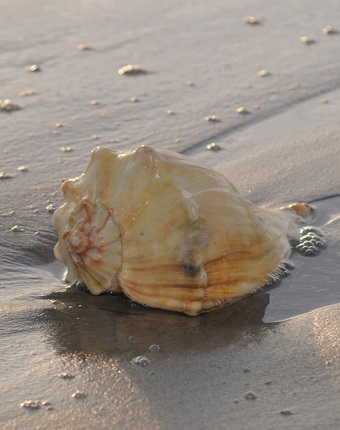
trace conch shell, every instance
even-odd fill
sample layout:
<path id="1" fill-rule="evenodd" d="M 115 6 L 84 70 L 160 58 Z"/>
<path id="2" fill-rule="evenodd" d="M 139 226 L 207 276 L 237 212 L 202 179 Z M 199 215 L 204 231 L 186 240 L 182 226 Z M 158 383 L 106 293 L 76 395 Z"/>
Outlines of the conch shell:
<path id="1" fill-rule="evenodd" d="M 96 295 L 106 292 L 122 292 L 136 302 L 153 307 L 182 312 L 193 316 L 233 302 L 257 290 L 271 280 L 277 269 L 290 252 L 289 233 L 295 226 L 294 219 L 295 211 L 269 211 L 258 207 L 242 198 L 234 186 L 220 173 L 197 164 L 189 158 L 172 152 L 155 150 L 146 146 L 140 146 L 135 151 L 120 153 L 107 148 L 97 148 L 93 150 L 90 162 L 83 175 L 66 181 L 62 188 L 66 202 L 54 213 L 53 224 L 59 235 L 59 240 L 55 247 L 55 255 L 65 263 L 68 269 L 67 281 L 80 280 L 84 282 L 91 293 Z"/>

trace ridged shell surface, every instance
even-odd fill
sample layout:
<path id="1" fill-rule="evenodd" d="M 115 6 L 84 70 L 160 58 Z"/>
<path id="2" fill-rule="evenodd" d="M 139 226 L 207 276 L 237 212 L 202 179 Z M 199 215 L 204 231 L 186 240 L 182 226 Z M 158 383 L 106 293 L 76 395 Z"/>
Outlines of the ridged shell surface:
<path id="1" fill-rule="evenodd" d="M 106 291 L 123 292 L 134 301 L 154 307 L 195 315 L 232 302 L 256 290 L 267 282 L 282 260 L 288 255 L 290 248 L 287 236 L 292 224 L 292 218 L 285 213 L 264 210 L 243 199 L 233 185 L 220 173 L 196 163 L 187 157 L 167 151 L 158 151 L 142 145 L 132 152 L 121 153 L 105 148 L 97 148 L 93 151 L 89 165 L 82 176 L 66 181 L 63 185 L 65 204 L 54 213 L 53 224 L 59 235 L 59 240 L 55 248 L 56 257 L 64 261 L 68 269 L 67 280 L 82 279 L 92 294 L 100 294 Z"/>

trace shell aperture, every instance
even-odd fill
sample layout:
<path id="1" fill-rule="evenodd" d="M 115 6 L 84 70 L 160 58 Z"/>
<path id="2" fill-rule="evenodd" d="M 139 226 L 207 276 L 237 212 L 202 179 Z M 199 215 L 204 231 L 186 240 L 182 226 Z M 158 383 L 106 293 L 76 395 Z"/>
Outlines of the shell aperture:
<path id="1" fill-rule="evenodd" d="M 83 175 L 66 181 L 63 185 L 65 203 L 54 213 L 52 222 L 58 233 L 59 239 L 55 247 L 55 255 L 65 263 L 68 269 L 66 278 L 69 282 L 78 279 L 84 282 L 91 293 L 96 295 L 105 292 L 122 292 L 136 302 L 153 307 L 186 313 L 193 316 L 233 302 L 255 291 L 267 283 L 290 251 L 289 234 L 296 228 L 293 211 L 271 211 L 260 208 L 242 198 L 236 189 L 221 173 L 195 163 L 188 157 L 168 151 L 155 150 L 146 146 L 141 146 L 131 152 L 119 152 L 106 148 L 93 149 L 90 162 Z"/>

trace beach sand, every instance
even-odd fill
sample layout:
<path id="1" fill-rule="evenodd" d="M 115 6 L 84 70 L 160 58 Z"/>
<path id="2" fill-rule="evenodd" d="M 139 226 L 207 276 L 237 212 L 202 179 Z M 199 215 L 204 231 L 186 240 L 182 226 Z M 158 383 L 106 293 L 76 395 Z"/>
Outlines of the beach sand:
<path id="1" fill-rule="evenodd" d="M 321 31 L 331 25 L 340 31 L 340 7 L 333 2 L 286 1 L 279 4 L 264 0 L 239 2 L 235 1 L 186 2 L 120 1 L 29 2 L 1 2 L 0 32 L 1 100 L 10 99 L 20 110 L 0 111 L 0 171 L 4 173 L 0 182 L 0 375 L 0 426 L 4 429 L 86 429 L 90 428 L 149 429 L 287 429 L 338 429 L 340 425 L 340 349 L 339 345 L 340 291 L 340 69 L 339 54 L 340 34 Z M 140 144 L 178 151 L 216 169 L 234 183 L 244 197 L 264 207 L 278 207 L 296 201 L 310 201 L 315 208 L 313 224 L 323 230 L 328 247 L 313 259 L 293 254 L 294 271 L 274 289 L 262 291 L 231 306 L 195 318 L 164 311 L 143 308 L 122 297 L 110 295 L 96 297 L 75 289 L 67 289 L 62 280 L 65 267 L 54 259 L 53 249 L 57 236 L 51 225 L 52 211 L 62 203 L 61 181 L 82 174 L 95 145 L 130 151 Z M 119 75 L 118 70 L 126 64 L 137 64 L 146 72 L 135 76 Z M 130 363 L 136 356 L 146 356 L 151 362 L 145 367 Z M 246 16 L 256 16 L 258 24 L 243 23 Z M 205 149 L 211 142 L 221 147 L 220 152 Z M 29 400 L 39 402 L 32 408 L 19 406 Z M 314 43 L 302 43 L 300 38 L 306 36 Z M 216 115 L 217 121 L 204 120 L 208 115 Z M 261 70 L 268 70 L 267 76 L 257 76 Z M 40 67 L 37 71 L 26 70 L 33 65 Z M 248 114 L 235 111 L 244 106 Z M 148 349 L 159 344 L 160 350 Z"/>

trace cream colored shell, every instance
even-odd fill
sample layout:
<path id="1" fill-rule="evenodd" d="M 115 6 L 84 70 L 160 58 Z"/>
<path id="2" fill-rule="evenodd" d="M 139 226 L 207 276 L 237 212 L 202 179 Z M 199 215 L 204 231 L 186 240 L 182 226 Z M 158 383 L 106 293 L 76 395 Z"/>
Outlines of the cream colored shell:
<path id="1" fill-rule="evenodd" d="M 233 185 L 218 172 L 197 164 L 185 156 L 166 151 L 158 151 L 146 146 L 140 146 L 133 152 L 120 153 L 106 148 L 97 148 L 93 150 L 90 162 L 82 176 L 66 181 L 63 185 L 65 203 L 53 215 L 53 224 L 59 235 L 59 240 L 55 248 L 55 256 L 64 261 L 68 269 L 67 280 L 82 279 L 92 294 L 99 294 L 107 291 L 124 292 L 126 296 L 139 303 L 169 310 L 195 315 L 232 302 L 256 290 L 267 282 L 280 263 L 289 253 L 290 247 L 287 235 L 292 225 L 292 218 L 285 212 L 273 212 L 262 209 L 243 199 Z"/>

